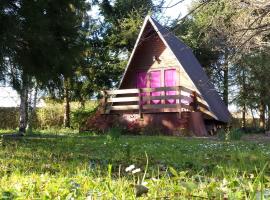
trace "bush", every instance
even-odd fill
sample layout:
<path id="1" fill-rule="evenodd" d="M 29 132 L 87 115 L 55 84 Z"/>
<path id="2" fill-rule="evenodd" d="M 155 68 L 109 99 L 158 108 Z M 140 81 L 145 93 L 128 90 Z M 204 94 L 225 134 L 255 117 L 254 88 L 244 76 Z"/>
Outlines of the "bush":
<path id="1" fill-rule="evenodd" d="M 71 115 L 71 126 L 74 128 L 81 130 L 85 129 L 85 126 L 88 118 L 96 112 L 97 108 L 93 108 L 92 107 L 88 108 L 82 109 L 81 108 L 72 112 Z"/>
<path id="2" fill-rule="evenodd" d="M 226 133 L 224 129 L 220 129 L 217 131 L 217 135 L 218 139 L 222 140 L 223 141 L 227 140 L 226 139 Z"/>
<path id="3" fill-rule="evenodd" d="M 118 126 L 114 126 L 116 127 L 111 127 L 113 128 L 109 129 L 108 133 L 107 138 L 108 141 L 115 141 L 119 139 L 123 133 L 123 128 L 122 128 Z"/>
<path id="4" fill-rule="evenodd" d="M 244 134 L 243 130 L 239 129 L 234 129 L 230 131 L 229 136 L 231 140 L 240 140 Z"/>
<path id="5" fill-rule="evenodd" d="M 35 109 L 37 110 L 33 118 L 33 129 L 59 129 L 63 128 L 64 112 L 64 107 L 63 103 L 58 102 L 50 100 L 46 100 L 46 103 L 44 107 Z M 95 109 L 98 104 L 94 101 L 86 102 L 85 109 L 81 109 L 79 102 L 71 102 L 71 126 L 74 128 L 81 128 L 87 119 Z M 17 129 L 19 122 L 19 108 L 0 108 L 0 129 Z"/>
<path id="6" fill-rule="evenodd" d="M 235 129 L 229 130 L 227 133 L 226 130 L 222 129 L 220 129 L 217 133 L 217 137 L 221 140 L 225 141 L 226 140 L 240 140 L 244 134 L 245 134 L 243 130 L 239 129 Z"/>
<path id="7" fill-rule="evenodd" d="M 18 127 L 19 119 L 19 108 L 7 107 L 4 107 L 0 108 L 0 129 L 16 129 Z"/>

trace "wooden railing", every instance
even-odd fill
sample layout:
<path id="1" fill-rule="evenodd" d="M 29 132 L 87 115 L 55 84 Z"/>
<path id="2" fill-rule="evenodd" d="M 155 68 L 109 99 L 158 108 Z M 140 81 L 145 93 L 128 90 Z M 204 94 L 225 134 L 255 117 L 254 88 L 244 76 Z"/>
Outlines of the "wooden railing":
<path id="1" fill-rule="evenodd" d="M 212 113 L 211 113 L 207 104 L 203 99 L 200 94 L 196 93 L 196 92 L 182 86 L 176 86 L 174 87 L 167 87 L 149 88 L 133 89 L 129 89 L 111 90 L 103 91 L 103 108 L 104 114 L 109 114 L 115 112 L 136 111 L 142 117 L 142 113 L 157 112 L 177 112 L 181 113 L 183 111 L 200 111 L 210 116 L 214 117 Z M 183 103 L 182 104 L 182 100 L 186 100 L 190 104 Z M 168 92 L 172 92 L 173 90 L 174 95 L 169 95 Z M 153 101 L 160 101 L 156 105 Z M 183 96 L 182 91 L 188 94 Z M 168 101 L 174 101 L 173 103 L 169 103 Z M 160 94 L 152 94 L 158 92 Z"/>

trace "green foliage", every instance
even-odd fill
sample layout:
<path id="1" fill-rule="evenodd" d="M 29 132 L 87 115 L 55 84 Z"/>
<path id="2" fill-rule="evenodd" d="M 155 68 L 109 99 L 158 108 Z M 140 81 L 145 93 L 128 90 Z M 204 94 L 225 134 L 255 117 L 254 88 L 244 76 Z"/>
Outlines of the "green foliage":
<path id="1" fill-rule="evenodd" d="M 18 108 L 8 108 L 2 107 L 4 108 L 0 108 L 0 129 L 16 129 L 18 127 L 19 117 Z"/>
<path id="2" fill-rule="evenodd" d="M 226 137 L 226 133 L 224 129 L 219 129 L 217 132 L 217 136 L 219 140 L 224 141 L 225 141 Z"/>
<path id="3" fill-rule="evenodd" d="M 45 107 L 41 108 L 36 110 L 36 114 L 37 118 L 35 121 L 36 123 L 33 124 L 33 128 L 49 129 L 50 128 L 59 128 L 63 126 L 64 107 L 61 103 L 59 103 L 51 101 L 52 102 L 47 102 Z"/>
<path id="4" fill-rule="evenodd" d="M 115 142 L 108 144 L 105 136 L 93 136 L 89 137 L 73 136 L 39 135 L 36 134 L 15 140 L 6 140 L 0 150 L 0 198 L 21 199 L 65 199 L 69 198 L 80 199 L 90 198 L 95 199 L 134 199 L 140 185 L 148 189 L 147 196 L 142 195 L 141 199 L 165 198 L 174 199 L 195 199 L 199 198 L 218 199 L 251 199 L 262 195 L 265 199 L 269 198 L 269 190 L 270 169 L 269 160 L 270 146 L 264 142 L 245 142 L 237 141 L 225 142 L 201 139 L 157 136 L 122 136 Z M 124 170 L 133 163 L 139 171 L 133 174 Z M 130 144 L 131 156 L 127 159 L 125 144 Z M 144 153 L 147 152 L 148 160 L 148 165 Z"/>
<path id="5" fill-rule="evenodd" d="M 77 129 L 81 130 L 84 127 L 87 120 L 91 115 L 95 113 L 98 107 L 97 108 L 97 103 L 93 103 L 89 102 L 84 108 L 80 108 L 72 111 L 71 114 L 71 127 Z"/>
<path id="6" fill-rule="evenodd" d="M 55 101 L 46 101 L 46 105 L 41 108 L 37 108 L 35 115 L 33 119 L 33 129 L 47 129 L 52 130 L 52 129 L 56 130 L 60 128 L 63 128 L 63 124 L 64 108 L 63 104 Z M 71 102 L 71 113 L 72 111 L 71 120 L 71 127 L 77 130 L 84 126 L 87 118 L 94 112 L 97 107 L 97 103 L 94 101 L 89 101 L 85 103 L 85 107 L 83 110 L 80 106 L 78 102 Z M 15 129 L 18 127 L 19 117 L 19 112 L 18 108 L 0 108 L 0 129 Z M 71 129 L 66 129 L 69 130 Z"/>
<path id="7" fill-rule="evenodd" d="M 218 130 L 217 136 L 220 140 L 224 141 L 237 140 L 241 140 L 242 137 L 245 133 L 245 131 L 241 129 L 237 128 L 235 129 L 234 129 L 227 131 L 224 129 L 222 129 Z"/>
<path id="8" fill-rule="evenodd" d="M 242 129 L 234 129 L 229 132 L 229 136 L 231 140 L 240 140 L 241 138 L 245 133 Z"/>
<path id="9" fill-rule="evenodd" d="M 123 133 L 123 129 L 121 127 L 117 126 L 110 128 L 107 134 L 107 137 L 106 137 L 108 141 L 114 141 L 119 140 L 119 139 Z"/>

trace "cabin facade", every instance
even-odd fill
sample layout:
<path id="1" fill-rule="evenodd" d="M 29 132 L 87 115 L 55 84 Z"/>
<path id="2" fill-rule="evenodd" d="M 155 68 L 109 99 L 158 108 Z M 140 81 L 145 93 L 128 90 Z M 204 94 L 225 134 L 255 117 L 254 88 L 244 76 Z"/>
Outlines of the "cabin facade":
<path id="1" fill-rule="evenodd" d="M 103 113 L 106 119 L 114 118 L 116 122 L 121 124 L 129 128 L 156 129 L 160 129 L 168 134 L 178 135 L 185 130 L 200 136 L 206 135 L 214 131 L 217 125 L 229 123 L 230 117 L 230 113 L 211 83 L 206 74 L 192 52 L 192 50 L 165 28 L 148 15 L 145 20 L 124 73 L 118 89 L 109 91 L 103 91 Z"/>

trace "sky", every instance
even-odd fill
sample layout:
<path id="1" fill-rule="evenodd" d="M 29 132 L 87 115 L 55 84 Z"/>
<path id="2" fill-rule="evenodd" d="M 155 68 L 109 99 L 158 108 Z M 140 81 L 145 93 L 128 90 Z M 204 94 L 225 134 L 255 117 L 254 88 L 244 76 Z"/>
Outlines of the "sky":
<path id="1" fill-rule="evenodd" d="M 191 4 L 194 0 L 182 0 L 182 1 L 181 3 L 177 4 L 177 3 L 181 1 L 181 0 L 170 0 L 166 0 L 164 6 L 164 7 L 168 7 L 172 6 L 174 7 L 164 9 L 163 11 L 165 11 L 164 14 L 164 15 L 172 18 L 177 18 L 180 14 L 182 18 L 184 16 L 187 14 L 188 14 L 188 8 L 189 8 Z M 176 3 L 177 5 L 175 5 Z M 174 5 L 176 6 L 173 6 Z"/>
<path id="2" fill-rule="evenodd" d="M 0 85 L 0 107 L 14 107 L 18 106 L 20 102 L 19 97 L 16 91 L 15 91 L 10 87 L 1 87 Z M 163 16 L 166 17 L 177 18 L 181 13 L 181 17 L 186 15 L 188 12 L 188 8 L 193 0 L 183 0 L 184 1 L 171 8 L 163 9 L 163 13 L 161 15 L 161 21 Z M 164 6 L 165 7 L 169 7 L 175 4 L 181 0 L 166 0 Z M 89 14 L 96 14 L 99 12 L 97 11 L 99 10 L 95 9 Z M 165 23 L 167 22 L 162 22 Z"/>

